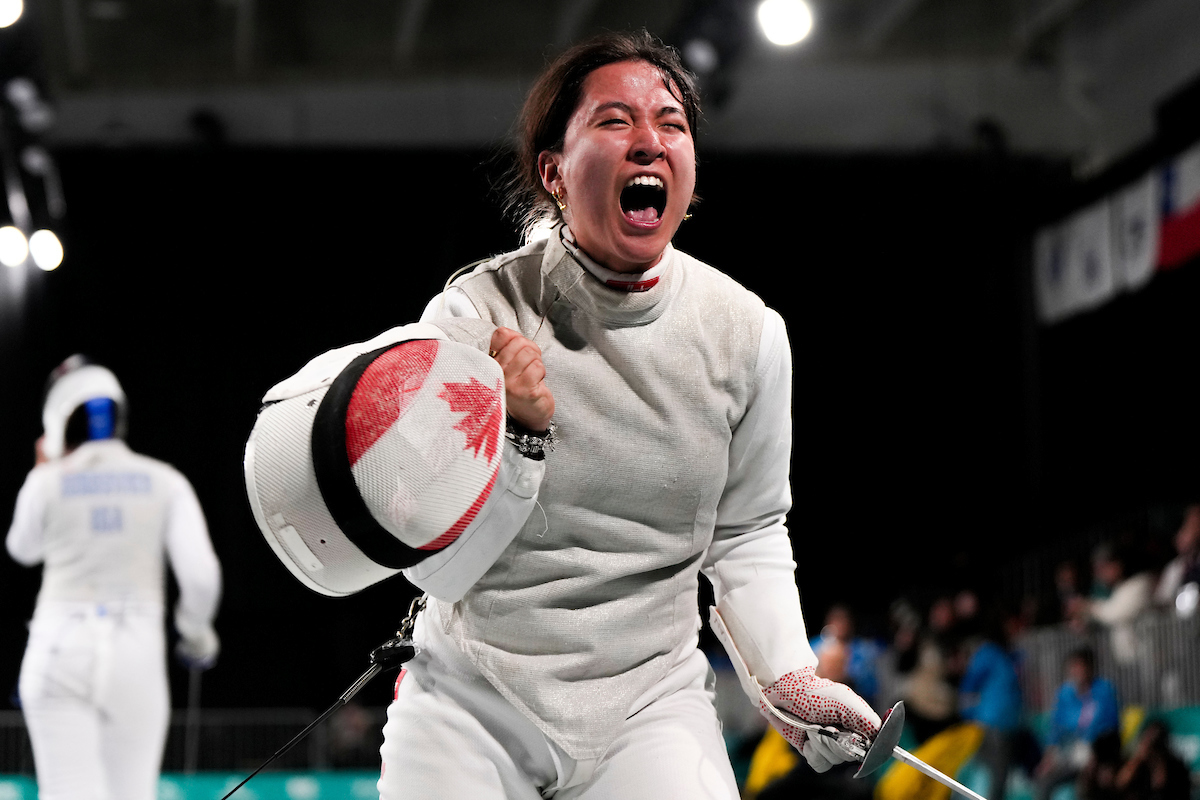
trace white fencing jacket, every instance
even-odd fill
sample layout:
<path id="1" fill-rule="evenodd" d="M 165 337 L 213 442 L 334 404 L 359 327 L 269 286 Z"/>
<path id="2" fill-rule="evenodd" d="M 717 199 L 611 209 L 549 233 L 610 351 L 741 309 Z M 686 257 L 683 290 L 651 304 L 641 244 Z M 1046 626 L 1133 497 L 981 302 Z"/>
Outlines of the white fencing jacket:
<path id="1" fill-rule="evenodd" d="M 577 760 L 601 756 L 619 726 L 674 663 L 696 646 L 698 634 L 697 577 L 702 570 L 712 583 L 722 620 L 751 672 L 764 687 L 787 672 L 816 663 L 805 632 L 785 516 L 790 507 L 791 357 L 783 320 L 750 292 L 712 268 L 670 247 L 634 294 L 604 285 L 610 275 L 570 244 L 569 236 L 538 242 L 483 264 L 429 304 L 422 321 L 469 316 L 518 330 L 542 347 L 561 443 L 543 462 L 523 458 L 508 446 L 497 487 L 470 532 L 452 546 L 405 572 L 409 580 L 435 597 L 434 610 L 447 632 L 490 683 L 569 754 Z"/>
<path id="2" fill-rule="evenodd" d="M 85 604 L 119 606 L 160 613 L 165 601 L 164 553 L 169 560 L 180 590 L 174 622 L 182 636 L 193 637 L 212 624 L 220 598 L 221 573 L 199 502 L 188 480 L 169 464 L 132 452 L 122 440 L 112 439 L 86 442 L 66 456 L 33 468 L 20 491 L 5 547 L 14 560 L 27 566 L 45 563 L 34 617 Z"/>

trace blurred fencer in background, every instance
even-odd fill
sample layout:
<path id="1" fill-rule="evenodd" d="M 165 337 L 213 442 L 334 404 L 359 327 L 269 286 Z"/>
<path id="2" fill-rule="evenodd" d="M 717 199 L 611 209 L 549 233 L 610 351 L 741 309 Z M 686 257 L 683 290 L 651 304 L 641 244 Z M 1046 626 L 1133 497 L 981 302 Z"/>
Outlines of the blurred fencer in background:
<path id="1" fill-rule="evenodd" d="M 166 659 L 164 555 L 169 560 L 180 592 L 173 619 L 179 638 L 175 654 L 189 667 L 206 670 L 215 663 L 220 647 L 213 625 L 221 591 L 221 573 L 200 504 L 189 481 L 172 466 L 132 451 L 123 440 L 128 402 L 114 373 L 76 354 L 62 363 L 49 377 L 43 409 L 44 434 L 36 446 L 37 462 L 20 491 L 6 545 L 11 557 L 25 566 L 43 565 L 43 574 L 17 688 L 32 743 L 40 800 L 154 800 L 169 720 L 170 702 Z"/>

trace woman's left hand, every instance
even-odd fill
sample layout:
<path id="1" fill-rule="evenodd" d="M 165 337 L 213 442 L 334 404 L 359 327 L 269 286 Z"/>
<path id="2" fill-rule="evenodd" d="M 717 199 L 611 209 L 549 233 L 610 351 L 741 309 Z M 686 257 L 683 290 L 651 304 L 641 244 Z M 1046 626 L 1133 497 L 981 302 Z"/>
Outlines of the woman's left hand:
<path id="1" fill-rule="evenodd" d="M 548 429 L 555 409 L 554 397 L 545 383 L 546 372 L 540 348 L 533 342 L 514 330 L 499 326 L 493 333 L 490 344 L 493 356 L 502 368 L 505 381 L 508 415 L 530 430 L 540 432 Z"/>

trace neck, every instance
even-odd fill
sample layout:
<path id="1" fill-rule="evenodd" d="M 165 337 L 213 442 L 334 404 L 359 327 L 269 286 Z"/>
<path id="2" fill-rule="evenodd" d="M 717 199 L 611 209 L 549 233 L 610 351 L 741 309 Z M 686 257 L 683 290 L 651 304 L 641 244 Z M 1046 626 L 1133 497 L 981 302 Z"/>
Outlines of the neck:
<path id="1" fill-rule="evenodd" d="M 642 269 L 629 271 L 615 270 L 598 262 L 585 251 L 576 241 L 566 225 L 559 228 L 559 238 L 567 252 L 590 274 L 612 289 L 628 292 L 644 292 L 654 287 L 659 281 L 662 272 L 663 254 L 659 255 L 652 264 Z"/>

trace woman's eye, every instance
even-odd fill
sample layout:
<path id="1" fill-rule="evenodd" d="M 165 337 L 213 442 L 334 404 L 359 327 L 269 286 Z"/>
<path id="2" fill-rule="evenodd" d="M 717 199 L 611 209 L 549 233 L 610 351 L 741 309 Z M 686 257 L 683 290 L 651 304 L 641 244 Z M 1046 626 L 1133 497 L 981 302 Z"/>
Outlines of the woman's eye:
<path id="1" fill-rule="evenodd" d="M 627 124 L 626 120 L 619 118 L 613 118 L 611 119 L 605 120 L 600 123 L 602 126 L 613 125 L 620 125 Z"/>

